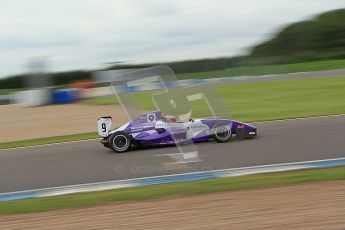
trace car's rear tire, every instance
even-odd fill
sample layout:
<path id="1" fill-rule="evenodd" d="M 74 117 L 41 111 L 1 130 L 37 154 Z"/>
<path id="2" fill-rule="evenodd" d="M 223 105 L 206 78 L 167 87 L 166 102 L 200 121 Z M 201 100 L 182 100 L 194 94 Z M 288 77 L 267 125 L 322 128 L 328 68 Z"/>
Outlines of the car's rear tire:
<path id="1" fill-rule="evenodd" d="M 112 134 L 109 140 L 109 144 L 112 150 L 119 153 L 124 152 L 129 150 L 131 146 L 132 140 L 131 136 L 124 132 L 120 131 L 119 131 Z"/>
<path id="2" fill-rule="evenodd" d="M 232 134 L 230 126 L 225 124 L 219 123 L 220 124 L 216 124 L 213 128 L 213 137 L 216 142 L 221 143 L 227 142 L 231 140 Z"/>

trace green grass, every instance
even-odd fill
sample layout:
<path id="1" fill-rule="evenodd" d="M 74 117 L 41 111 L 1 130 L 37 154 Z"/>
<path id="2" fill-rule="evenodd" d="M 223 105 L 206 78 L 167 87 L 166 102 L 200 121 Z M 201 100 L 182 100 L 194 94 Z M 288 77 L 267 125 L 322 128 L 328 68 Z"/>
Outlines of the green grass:
<path id="1" fill-rule="evenodd" d="M 22 89 L 0 89 L 0 95 L 7 95 L 11 93 L 13 93 L 17 91 L 20 91 Z"/>
<path id="2" fill-rule="evenodd" d="M 0 202 L 0 214 L 12 214 L 38 212 L 61 209 L 82 207 L 105 204 L 111 202 L 136 201 L 166 197 L 173 197 L 196 194 L 227 191 L 242 189 L 254 189 L 278 186 L 282 186 L 300 183 L 333 180 L 345 180 L 345 167 L 338 167 L 336 168 L 305 170 L 297 171 L 243 176 L 223 178 L 190 182 L 177 183 L 137 187 L 104 191 L 97 192 L 81 193 L 53 197 L 29 199 L 24 200 Z"/>
<path id="3" fill-rule="evenodd" d="M 331 77 L 327 78 L 316 78 L 293 80 L 284 80 L 264 82 L 227 84 L 215 87 L 223 99 L 225 105 L 231 112 L 233 119 L 245 121 L 257 121 L 312 116 L 337 114 L 341 114 L 345 113 L 345 77 Z M 144 92 L 146 93 L 136 94 L 134 97 L 143 110 L 154 110 L 155 108 L 150 97 L 152 93 Z M 193 113 L 193 117 L 205 117 L 211 115 L 205 103 L 200 101 L 192 103 Z M 115 104 L 117 103 L 115 96 L 105 96 L 84 101 L 84 103 L 96 105 Z"/>
<path id="4" fill-rule="evenodd" d="M 233 119 L 244 121 L 257 121 L 313 116 L 339 114 L 345 114 L 345 77 L 330 77 L 328 78 L 317 78 L 293 80 L 285 80 L 251 83 L 242 83 L 230 84 L 219 86 L 216 89 L 223 98 L 225 106 L 230 110 Z M 0 149 L 26 146 L 85 139 L 98 137 L 96 133 L 85 133 L 65 136 L 51 137 L 37 139 L 0 143 Z M 151 100 L 151 92 L 136 94 L 134 97 L 143 110 L 154 110 L 155 108 Z M 83 103 L 94 105 L 118 104 L 115 96 L 106 96 L 85 100 L 84 99 Z M 211 116 L 205 103 L 199 101 L 192 103 L 193 112 L 192 117 L 204 117 Z"/>
<path id="5" fill-rule="evenodd" d="M 246 121 L 255 121 L 281 119 L 288 118 L 312 116 L 339 114 L 345 113 L 345 78 L 316 78 L 312 79 L 307 79 L 265 82 L 223 86 L 219 87 L 219 91 L 223 98 L 226 106 L 231 111 L 233 118 Z"/>
<path id="6" fill-rule="evenodd" d="M 332 78 L 316 78 L 293 80 L 283 80 L 266 82 L 246 83 L 240 83 L 223 85 L 216 88 L 219 93 L 223 98 L 225 106 L 230 110 L 233 119 L 244 121 L 258 121 L 311 116 L 338 114 L 345 114 L 345 77 Z M 98 137 L 96 133 L 85 133 L 65 136 L 51 137 L 21 141 L 7 142 L 0 143 L 0 149 L 60 142 L 75 140 L 79 140 Z M 135 94 L 134 98 L 143 110 L 155 110 L 151 97 L 152 92 L 148 93 Z M 192 117 L 204 117 L 211 116 L 205 103 L 201 101 L 192 103 L 193 112 Z M 82 103 L 93 105 L 98 105 L 117 104 L 115 96 L 106 96 L 86 100 Z"/>
<path id="7" fill-rule="evenodd" d="M 99 137 L 97 133 L 93 132 L 88 133 L 76 134 L 71 135 L 57 136 L 41 138 L 34 139 L 22 140 L 10 142 L 4 142 L 0 143 L 0 149 L 5 149 L 19 147 L 31 146 L 38 145 L 56 143 L 70 141 L 84 140 L 87 139 Z"/>
<path id="8" fill-rule="evenodd" d="M 320 71 L 325 70 L 340 69 L 345 68 L 345 59 L 340 60 L 335 60 L 319 61 L 299 63 L 290 64 L 274 65 L 261 66 L 243 67 L 231 68 L 226 70 L 222 70 L 203 72 L 191 73 L 177 74 L 177 79 L 196 79 L 194 78 L 202 79 L 206 78 L 227 77 L 237 76 L 252 75 L 278 74 L 287 73 L 299 72 Z"/>

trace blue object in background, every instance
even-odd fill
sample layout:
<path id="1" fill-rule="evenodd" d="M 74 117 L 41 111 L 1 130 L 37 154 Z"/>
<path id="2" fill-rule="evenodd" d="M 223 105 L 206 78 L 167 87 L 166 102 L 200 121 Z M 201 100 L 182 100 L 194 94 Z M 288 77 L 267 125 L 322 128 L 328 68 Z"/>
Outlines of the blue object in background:
<path id="1" fill-rule="evenodd" d="M 53 92 L 53 103 L 56 104 L 60 104 L 71 103 L 76 101 L 79 100 L 79 90 L 77 89 L 58 89 Z"/>

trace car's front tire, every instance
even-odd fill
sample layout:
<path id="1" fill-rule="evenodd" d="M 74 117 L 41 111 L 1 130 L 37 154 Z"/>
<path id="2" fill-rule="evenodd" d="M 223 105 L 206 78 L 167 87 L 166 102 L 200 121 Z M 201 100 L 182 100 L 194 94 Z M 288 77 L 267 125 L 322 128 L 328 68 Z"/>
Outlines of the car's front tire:
<path id="1" fill-rule="evenodd" d="M 124 132 L 120 131 L 113 133 L 110 137 L 109 142 L 109 146 L 110 146 L 112 150 L 119 153 L 127 151 L 130 149 L 132 140 L 131 136 Z"/>
<path id="2" fill-rule="evenodd" d="M 216 124 L 213 128 L 213 137 L 218 143 L 222 143 L 230 141 L 230 140 L 232 136 L 231 127 L 230 129 L 229 125 L 228 125 L 220 123 L 218 124 Z"/>

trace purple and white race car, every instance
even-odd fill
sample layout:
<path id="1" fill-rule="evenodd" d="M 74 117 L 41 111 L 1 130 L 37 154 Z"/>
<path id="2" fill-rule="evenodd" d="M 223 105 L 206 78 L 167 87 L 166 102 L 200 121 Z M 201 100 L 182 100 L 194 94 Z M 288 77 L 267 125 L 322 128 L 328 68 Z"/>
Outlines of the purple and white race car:
<path id="1" fill-rule="evenodd" d="M 113 150 L 116 152 L 123 152 L 128 151 L 131 147 L 142 146 L 159 146 L 179 144 L 184 144 L 202 142 L 214 140 L 220 143 L 228 142 L 234 133 L 238 139 L 242 139 L 251 138 L 257 136 L 257 130 L 254 126 L 241 122 L 233 120 L 211 118 L 191 119 L 185 122 L 177 122 L 174 116 L 162 116 L 160 111 L 146 113 L 123 125 L 110 131 L 112 123 L 112 117 L 102 117 L 98 119 L 98 133 L 104 138 L 100 141 L 104 146 Z"/>

